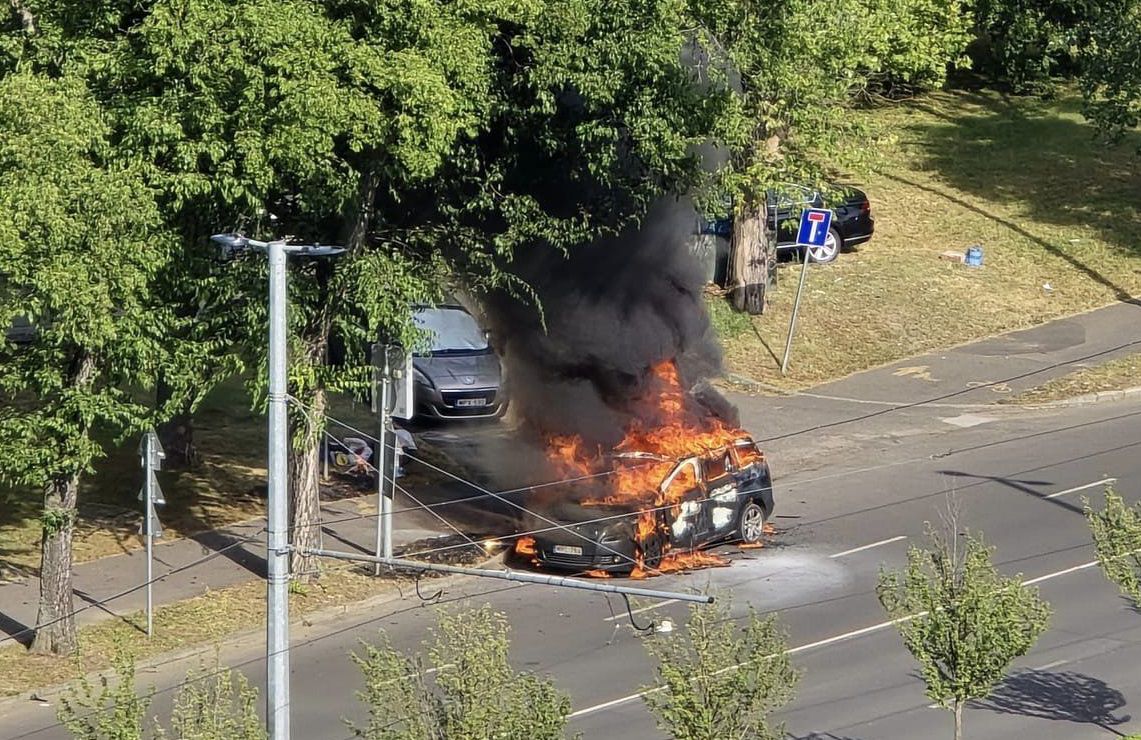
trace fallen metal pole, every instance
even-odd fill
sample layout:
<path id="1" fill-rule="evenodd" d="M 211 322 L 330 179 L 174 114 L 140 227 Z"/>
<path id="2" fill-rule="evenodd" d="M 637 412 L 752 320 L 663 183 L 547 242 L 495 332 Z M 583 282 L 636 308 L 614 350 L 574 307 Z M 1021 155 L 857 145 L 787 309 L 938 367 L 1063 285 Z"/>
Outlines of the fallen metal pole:
<path id="1" fill-rule="evenodd" d="M 321 549 L 308 549 L 303 551 L 308 555 L 354 561 L 373 563 L 416 570 L 450 573 L 570 588 L 593 591 L 707 604 L 714 603 L 714 597 L 706 595 L 664 591 L 623 586 L 608 583 L 587 581 L 570 577 L 540 574 L 520 571 L 483 569 L 393 558 L 387 559 L 365 554 Z"/>

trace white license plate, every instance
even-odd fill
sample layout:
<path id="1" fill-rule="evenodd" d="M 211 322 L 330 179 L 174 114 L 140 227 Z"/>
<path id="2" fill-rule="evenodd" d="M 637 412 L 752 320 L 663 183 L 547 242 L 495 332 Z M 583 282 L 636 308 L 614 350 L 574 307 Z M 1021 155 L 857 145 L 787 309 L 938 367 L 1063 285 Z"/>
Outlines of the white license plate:
<path id="1" fill-rule="evenodd" d="M 487 405 L 487 400 L 484 398 L 472 398 L 468 399 L 456 399 L 456 407 L 481 407 Z"/>
<path id="2" fill-rule="evenodd" d="M 583 554 L 583 548 L 578 546 L 558 545 L 553 546 L 553 552 L 556 554 L 580 556 Z"/>

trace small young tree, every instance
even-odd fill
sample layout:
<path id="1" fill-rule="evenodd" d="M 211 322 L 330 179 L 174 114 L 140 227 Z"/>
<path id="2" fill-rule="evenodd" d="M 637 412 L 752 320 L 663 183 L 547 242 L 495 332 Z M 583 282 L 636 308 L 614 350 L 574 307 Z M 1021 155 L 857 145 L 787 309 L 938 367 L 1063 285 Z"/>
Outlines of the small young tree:
<path id="1" fill-rule="evenodd" d="M 646 640 L 647 650 L 656 661 L 658 682 L 644 697 L 660 728 L 677 740 L 727 740 L 737 738 L 775 740 L 784 737 L 783 727 L 770 725 L 768 716 L 793 698 L 799 674 L 788 659 L 786 637 L 774 616 L 763 617 L 750 610 L 746 626 L 740 627 L 730 618 L 730 602 L 725 598 L 712 606 L 694 606 L 685 628 L 666 637 Z"/>
<path id="2" fill-rule="evenodd" d="M 991 551 L 979 537 L 959 534 L 952 520 L 948 536 L 928 527 L 929 548 L 910 548 L 907 567 L 901 571 L 882 571 L 877 589 L 878 598 L 892 618 L 899 620 L 898 627 L 906 647 L 919 663 L 929 698 L 954 712 L 955 740 L 962 738 L 962 711 L 967 701 L 985 698 L 1005 675 L 1012 661 L 1028 652 L 1048 623 L 1051 609 L 1038 595 L 1037 589 L 1022 585 L 1019 575 L 1010 578 L 1000 575 L 991 560 Z"/>
<path id="3" fill-rule="evenodd" d="M 216 664 L 189 671 L 174 701 L 169 735 L 155 720 L 153 734 L 146 731 L 146 716 L 154 690 L 136 693 L 136 666 L 133 654 L 122 645 L 116 647 L 111 675 L 100 676 L 98 686 L 85 676 L 63 696 L 58 714 L 60 722 L 76 740 L 143 740 L 146 736 L 161 740 L 170 737 L 180 740 L 265 740 L 266 734 L 257 711 L 257 692 L 244 677 Z"/>
<path id="4" fill-rule="evenodd" d="M 144 727 L 150 696 L 138 696 L 135 690 L 135 661 L 132 653 L 120 646 L 114 655 L 112 676 L 102 675 L 97 685 L 85 676 L 63 696 L 58 713 L 58 719 L 75 740 L 142 740 L 145 736 Z"/>
<path id="5" fill-rule="evenodd" d="M 160 740 L 169 737 L 179 740 L 266 740 L 266 731 L 257 710 L 258 693 L 245 676 L 216 664 L 211 668 L 204 667 L 189 672 L 176 698 L 172 712 L 169 735 L 160 728 L 155 736 Z"/>
<path id="6" fill-rule="evenodd" d="M 552 740 L 563 737 L 571 702 L 550 680 L 513 670 L 508 661 L 508 625 L 506 617 L 485 605 L 480 610 L 439 614 L 439 628 L 427 653 L 435 672 L 436 692 L 428 688 L 424 681 L 425 666 L 420 656 L 408 657 L 399 653 L 382 633 L 377 645 L 364 645 L 364 654 L 352 656 L 364 675 L 365 687 L 358 695 L 369 708 L 369 723 L 363 727 L 350 725 L 355 737 L 375 740 Z"/>
<path id="7" fill-rule="evenodd" d="M 1141 608 L 1141 502 L 1133 507 L 1127 506 L 1121 496 L 1111 487 L 1107 487 L 1105 494 L 1105 508 L 1101 511 L 1094 511 L 1088 499 L 1083 500 L 1084 508 L 1096 547 L 1098 560 L 1107 578 L 1118 586 L 1123 594 L 1131 600 L 1137 608 Z"/>

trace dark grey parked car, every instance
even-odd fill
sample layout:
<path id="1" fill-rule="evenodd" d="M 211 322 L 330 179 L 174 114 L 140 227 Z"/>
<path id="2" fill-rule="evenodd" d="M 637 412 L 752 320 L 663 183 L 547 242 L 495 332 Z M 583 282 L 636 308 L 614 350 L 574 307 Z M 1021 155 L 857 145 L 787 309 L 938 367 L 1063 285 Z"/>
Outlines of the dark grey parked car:
<path id="1" fill-rule="evenodd" d="M 417 417 L 452 420 L 498 418 L 506 412 L 508 400 L 499 359 L 489 344 L 487 334 L 461 305 L 447 305 L 417 307 L 413 316 L 415 323 L 429 335 L 428 349 L 413 356 L 415 405 Z"/>

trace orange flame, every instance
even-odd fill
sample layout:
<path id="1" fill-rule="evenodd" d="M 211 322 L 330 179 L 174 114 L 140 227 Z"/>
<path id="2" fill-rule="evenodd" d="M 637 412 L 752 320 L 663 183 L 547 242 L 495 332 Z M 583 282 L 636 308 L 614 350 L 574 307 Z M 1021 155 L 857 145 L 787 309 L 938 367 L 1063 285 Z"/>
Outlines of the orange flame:
<path id="1" fill-rule="evenodd" d="M 536 542 L 534 537 L 528 535 L 517 539 L 514 548 L 514 552 L 518 555 L 525 557 L 533 557 L 537 555 Z"/>
<path id="2" fill-rule="evenodd" d="M 584 505 L 607 506 L 625 506 L 641 512 L 636 523 L 637 562 L 631 577 L 642 578 L 666 572 L 727 565 L 728 561 L 712 554 L 695 552 L 668 553 L 667 513 L 676 516 L 680 505 L 696 484 L 692 469 L 686 468 L 663 491 L 661 484 L 677 460 L 725 447 L 748 434 L 742 430 L 729 427 L 692 401 L 683 391 L 677 368 L 673 361 L 664 361 L 651 368 L 645 393 L 636 402 L 636 418 L 626 429 L 624 437 L 614 448 L 613 453 L 649 453 L 652 457 L 621 457 L 607 461 L 600 450 L 588 451 L 578 436 L 553 436 L 548 439 L 547 455 L 559 473 L 566 477 L 597 475 L 606 483 L 606 492 L 583 501 Z M 763 459 L 763 455 L 754 449 L 746 451 L 745 464 Z M 645 564 L 647 550 L 652 551 L 657 564 Z"/>

